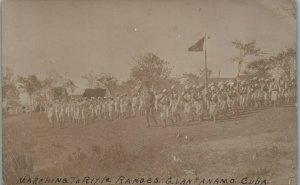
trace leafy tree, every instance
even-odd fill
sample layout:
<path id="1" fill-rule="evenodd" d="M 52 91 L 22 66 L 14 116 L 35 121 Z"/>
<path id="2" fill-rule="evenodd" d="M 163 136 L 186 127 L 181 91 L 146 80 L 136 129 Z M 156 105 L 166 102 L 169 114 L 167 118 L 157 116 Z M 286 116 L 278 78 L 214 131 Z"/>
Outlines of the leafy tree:
<path id="1" fill-rule="evenodd" d="M 98 81 L 97 87 L 109 87 L 107 88 L 114 86 L 116 86 L 118 81 L 117 78 L 112 75 L 108 73 L 100 73 L 98 76 L 97 83 Z"/>
<path id="2" fill-rule="evenodd" d="M 75 90 L 77 87 L 73 81 L 69 79 L 66 79 L 63 85 L 63 87 L 66 87 L 64 88 L 69 89 L 72 94 L 73 94 Z"/>
<path id="3" fill-rule="evenodd" d="M 147 53 L 146 55 L 135 58 L 134 57 L 135 65 L 131 70 L 131 74 L 130 75 L 132 80 L 143 82 L 148 82 L 153 83 L 154 81 L 158 81 L 168 79 L 172 71 L 173 67 L 170 66 L 169 62 L 164 60 L 160 58 L 156 55 L 152 53 Z"/>
<path id="4" fill-rule="evenodd" d="M 61 86 L 63 79 L 62 75 L 59 72 L 55 71 L 50 71 L 46 73 L 46 76 L 44 80 L 42 80 L 42 94 L 44 95 L 44 99 L 47 99 L 47 97 L 52 97 L 52 94 L 53 88 L 60 86 Z"/>
<path id="5" fill-rule="evenodd" d="M 4 108 L 17 107 L 20 105 L 20 98 L 19 96 L 20 94 L 17 88 L 16 82 L 15 82 L 13 70 L 7 67 L 3 69 L 3 88 L 2 90 L 3 94 L 2 99 L 4 107 Z"/>
<path id="6" fill-rule="evenodd" d="M 121 86 L 122 85 L 123 86 L 132 87 L 132 88 L 136 86 L 137 84 L 137 82 L 130 78 L 126 81 L 122 82 Z"/>
<path id="7" fill-rule="evenodd" d="M 262 50 L 256 47 L 256 41 L 254 40 L 251 41 L 246 43 L 242 43 L 242 41 L 238 40 L 234 40 L 236 41 L 232 41 L 232 45 L 237 49 L 239 50 L 240 55 L 233 58 L 231 58 L 232 63 L 233 62 L 237 62 L 238 64 L 238 72 L 237 76 L 239 76 L 242 66 L 242 65 L 245 61 L 248 56 L 257 56 L 255 57 L 261 56 L 264 54 L 265 54 Z"/>
<path id="8" fill-rule="evenodd" d="M 246 69 L 244 72 L 246 74 L 253 74 L 263 76 L 269 76 L 272 72 L 273 69 L 279 69 L 281 77 L 285 78 L 289 80 L 294 79 L 296 76 L 296 53 L 295 49 L 291 48 L 287 48 L 287 49 L 281 52 L 274 56 L 268 57 L 270 58 L 258 59 L 253 61 L 247 64 Z"/>
<path id="9" fill-rule="evenodd" d="M 97 85 L 96 84 L 98 77 L 93 71 L 88 72 L 90 73 L 80 76 L 87 81 L 88 85 L 89 88 L 93 88 Z"/>
<path id="10" fill-rule="evenodd" d="M 45 85 L 49 86 L 51 88 L 58 86 L 62 86 L 62 85 L 64 81 L 64 76 L 58 72 L 54 70 L 50 71 L 49 70 L 46 74 L 46 78 L 44 80 Z"/>
<path id="11" fill-rule="evenodd" d="M 291 79 L 296 78 L 296 53 L 295 49 L 291 48 L 287 48 L 287 49 L 281 52 L 277 55 L 274 57 L 272 57 L 272 61 L 274 65 L 282 70 L 283 72 L 284 77 L 290 80 Z"/>
<path id="12" fill-rule="evenodd" d="M 31 111 L 32 109 L 33 111 L 33 107 L 34 97 L 38 95 L 38 94 L 42 88 L 42 84 L 40 80 L 34 75 L 29 75 L 28 77 L 24 77 L 18 76 L 18 89 L 23 90 L 28 93 L 30 100 Z"/>
<path id="13" fill-rule="evenodd" d="M 97 74 L 92 71 L 91 72 L 82 76 L 82 78 L 86 80 L 89 88 L 101 88 L 110 87 L 116 85 L 117 85 L 118 81 L 116 77 L 109 73 L 99 73 Z"/>
<path id="14" fill-rule="evenodd" d="M 67 74 L 65 74 L 63 75 L 56 71 L 49 71 L 51 72 L 47 72 L 45 79 L 42 82 L 42 86 L 44 97 L 45 100 L 47 96 L 49 97 L 53 97 L 53 92 L 54 88 L 61 87 L 65 88 L 67 90 L 72 94 L 75 90 L 77 87 L 75 83 L 71 80 Z"/>
<path id="15" fill-rule="evenodd" d="M 270 70 L 274 68 L 274 66 L 272 60 L 270 58 L 266 58 L 266 59 L 261 58 L 253 61 L 247 64 L 246 69 L 244 72 L 246 74 L 253 74 L 259 76 L 270 76 Z"/>

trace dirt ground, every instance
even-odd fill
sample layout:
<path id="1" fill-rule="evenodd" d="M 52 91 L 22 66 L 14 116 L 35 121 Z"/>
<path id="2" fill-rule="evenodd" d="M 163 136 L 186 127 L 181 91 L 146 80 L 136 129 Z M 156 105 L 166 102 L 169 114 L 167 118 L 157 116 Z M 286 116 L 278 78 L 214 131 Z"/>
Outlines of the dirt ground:
<path id="1" fill-rule="evenodd" d="M 165 179 L 172 177 L 181 179 L 185 177 L 218 178 L 233 178 L 238 179 L 235 184 L 241 184 L 240 179 L 244 177 L 251 179 L 259 178 L 266 179 L 268 184 L 277 185 L 283 185 L 296 184 L 297 156 L 297 137 L 296 108 L 292 106 L 283 106 L 275 108 L 270 107 L 259 110 L 248 110 L 237 117 L 221 120 L 216 123 L 209 121 L 187 123 L 183 122 L 163 128 L 161 124 L 146 128 L 146 122 L 144 117 L 112 122 L 106 121 L 96 121 L 85 126 L 68 123 L 64 129 L 51 128 L 45 113 L 35 113 L 3 118 L 3 151 L 4 176 L 12 181 L 6 184 L 14 184 L 16 176 L 22 175 L 56 177 L 54 176 L 108 176 L 115 177 L 122 175 L 129 178 L 144 177 L 158 177 L 162 179 L 161 184 L 165 184 Z M 12 163 L 19 160 L 23 171 L 15 170 Z"/>

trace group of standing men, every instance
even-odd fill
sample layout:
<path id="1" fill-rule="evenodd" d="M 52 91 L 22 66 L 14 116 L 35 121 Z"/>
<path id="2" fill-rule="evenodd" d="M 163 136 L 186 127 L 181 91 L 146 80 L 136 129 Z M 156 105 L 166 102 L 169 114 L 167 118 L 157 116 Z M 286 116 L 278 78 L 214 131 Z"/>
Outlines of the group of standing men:
<path id="1" fill-rule="evenodd" d="M 165 128 L 169 123 L 173 124 L 184 120 L 186 122 L 201 121 L 207 117 L 215 122 L 223 117 L 234 116 L 238 115 L 241 111 L 245 111 L 251 108 L 258 108 L 264 106 L 276 106 L 283 103 L 290 103 L 295 102 L 296 92 L 296 87 L 295 80 L 288 81 L 281 79 L 276 80 L 267 78 L 254 78 L 250 80 L 232 80 L 222 81 L 218 83 L 211 83 L 206 87 L 200 84 L 194 85 L 186 85 L 182 91 L 174 85 L 169 89 L 164 89 L 159 92 L 149 88 L 145 91 L 141 91 L 137 93 L 117 95 L 113 98 L 85 98 L 66 100 L 57 100 L 48 104 L 47 108 L 48 118 L 54 128 L 54 123 L 58 123 L 59 127 L 63 127 L 66 122 L 77 124 L 87 124 L 92 121 L 103 120 L 107 120 L 111 121 L 130 118 L 138 116 L 146 116 L 147 123 L 147 127 L 150 127 L 150 118 L 158 125 L 157 114 L 160 114 L 160 118 Z"/>

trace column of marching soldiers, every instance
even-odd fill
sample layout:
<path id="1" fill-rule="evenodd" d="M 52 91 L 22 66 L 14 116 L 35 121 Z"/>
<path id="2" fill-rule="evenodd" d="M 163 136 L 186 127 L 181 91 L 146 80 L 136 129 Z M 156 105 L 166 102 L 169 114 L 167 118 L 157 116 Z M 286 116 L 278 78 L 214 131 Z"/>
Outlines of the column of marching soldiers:
<path id="1" fill-rule="evenodd" d="M 216 83 L 210 83 L 206 89 L 203 85 L 187 85 L 180 92 L 174 84 L 170 89 L 164 89 L 159 92 L 154 90 L 151 91 L 155 98 L 153 102 L 153 114 L 160 114 L 160 120 L 165 126 L 170 123 L 200 121 L 206 119 L 214 121 L 228 117 L 235 117 L 243 112 L 263 107 L 272 106 L 276 107 L 281 105 L 295 103 L 296 97 L 296 84 L 295 80 L 288 81 L 281 79 L 278 80 L 269 78 L 253 78 L 249 80 L 229 80 Z M 146 115 L 147 103 L 146 96 L 147 92 L 137 92 L 139 93 L 123 94 L 117 95 L 113 98 L 83 98 L 66 100 L 59 100 L 48 102 L 47 111 L 49 121 L 53 127 L 56 125 L 62 129 L 66 123 L 73 123 L 73 125 L 77 125 L 81 124 L 85 125 L 98 120 L 105 120 L 110 121 L 126 119 Z"/>

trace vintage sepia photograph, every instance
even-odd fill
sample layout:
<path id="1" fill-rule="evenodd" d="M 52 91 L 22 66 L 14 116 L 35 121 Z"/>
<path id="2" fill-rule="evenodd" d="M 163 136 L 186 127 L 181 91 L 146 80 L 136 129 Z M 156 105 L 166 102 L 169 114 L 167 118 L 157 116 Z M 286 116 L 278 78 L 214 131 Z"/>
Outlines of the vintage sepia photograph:
<path id="1" fill-rule="evenodd" d="M 3 185 L 41 184 L 50 185 L 121 185 L 125 184 L 146 185 L 293 185 L 297 185 L 297 146 L 296 17 L 296 0 L 84 0 L 4 0 L 2 8 L 2 60 L 2 156 Z"/>

